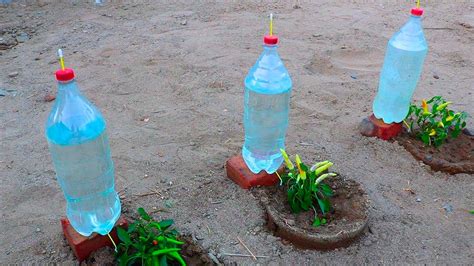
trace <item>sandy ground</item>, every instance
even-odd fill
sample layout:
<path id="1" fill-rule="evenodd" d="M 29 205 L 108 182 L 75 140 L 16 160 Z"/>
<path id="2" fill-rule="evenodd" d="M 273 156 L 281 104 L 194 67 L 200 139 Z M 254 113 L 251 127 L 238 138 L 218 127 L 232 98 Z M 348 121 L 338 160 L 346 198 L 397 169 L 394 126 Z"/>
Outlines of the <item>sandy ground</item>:
<path id="1" fill-rule="evenodd" d="M 44 124 L 53 102 L 43 102 L 43 96 L 57 91 L 53 73 L 58 67 L 55 55 L 56 49 L 62 47 L 66 55 L 66 64 L 75 69 L 82 90 L 101 110 L 106 118 L 116 172 L 117 190 L 122 190 L 125 213 L 132 213 L 141 206 L 149 210 L 165 208 L 170 212 L 156 212 L 155 218 L 174 218 L 181 232 L 189 233 L 226 264 L 231 264 L 380 263 L 431 263 L 468 264 L 474 261 L 474 216 L 466 212 L 474 207 L 474 184 L 472 175 L 460 174 L 452 176 L 435 172 L 417 161 L 398 144 L 360 136 L 357 131 L 358 122 L 370 113 L 387 40 L 407 19 L 412 3 L 405 1 L 301 1 L 296 9 L 293 1 L 272 3 L 264 1 L 155 1 L 118 1 L 99 8 L 83 1 L 69 2 L 27 1 L 28 5 L 15 4 L 0 10 L 0 29 L 27 33 L 28 39 L 11 49 L 0 51 L 0 88 L 14 90 L 0 98 L 0 263 L 76 262 L 62 235 L 58 219 L 65 214 L 65 201 L 56 180 L 44 135 Z M 266 231 L 261 207 L 248 191 L 241 190 L 225 177 L 223 163 L 232 155 L 239 153 L 243 140 L 242 114 L 243 104 L 243 79 L 261 52 L 261 40 L 267 26 L 266 14 L 275 13 L 275 31 L 280 37 L 280 53 L 294 81 L 287 145 L 289 153 L 299 152 L 308 162 L 327 158 L 335 163 L 335 170 L 362 183 L 368 192 L 373 204 L 370 213 L 370 232 L 351 247 L 330 252 L 302 251 L 286 245 Z M 430 49 L 414 99 L 420 99 L 440 94 L 455 102 L 454 108 L 474 114 L 474 5 L 468 1 L 429 1 L 425 8 L 424 27 Z M 269 256 L 256 262 L 249 258 L 227 257 L 223 253 L 247 253 L 237 240 L 241 238 L 255 254 Z M 162 196 L 137 197 L 151 188 L 160 191 Z M 446 205 L 454 207 L 451 213 L 442 208 Z M 409 186 L 417 195 L 404 191 Z"/>

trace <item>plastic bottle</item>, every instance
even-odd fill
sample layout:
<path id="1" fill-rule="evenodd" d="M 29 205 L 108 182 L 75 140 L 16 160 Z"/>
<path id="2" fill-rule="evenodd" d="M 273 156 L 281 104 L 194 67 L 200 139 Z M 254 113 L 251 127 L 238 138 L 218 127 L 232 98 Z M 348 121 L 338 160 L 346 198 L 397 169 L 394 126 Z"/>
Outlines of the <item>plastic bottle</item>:
<path id="1" fill-rule="evenodd" d="M 401 122 L 406 116 L 409 110 L 410 102 L 421 73 L 428 48 L 423 32 L 421 21 L 421 17 L 423 13 L 423 9 L 414 7 L 411 11 L 411 16 L 408 22 L 389 40 L 383 66 L 380 77 L 378 93 L 373 103 L 373 112 L 376 118 L 381 119 L 387 124 Z"/>
<path id="2" fill-rule="evenodd" d="M 285 145 L 285 137 L 288 125 L 289 115 L 289 106 L 292 83 L 291 79 L 278 54 L 277 49 L 278 37 L 274 35 L 268 35 L 264 37 L 263 52 L 257 62 L 250 70 L 245 80 L 244 113 L 244 118 L 245 140 L 242 151 L 243 158 L 250 170 L 254 173 L 259 173 L 262 169 L 269 173 L 274 173 L 279 167 L 284 160 L 280 152 L 280 148 L 284 149 Z"/>
<path id="3" fill-rule="evenodd" d="M 85 236 L 89 236 L 94 232 L 104 235 L 108 234 L 114 226 L 120 215 L 121 209 L 120 201 L 114 187 L 114 169 L 109 146 L 108 138 L 106 132 L 106 124 L 101 114 L 94 105 L 87 100 L 80 92 L 75 81 L 73 69 L 65 69 L 56 71 L 56 77 L 58 81 L 58 92 L 56 101 L 48 118 L 45 131 L 58 181 L 62 189 L 67 202 L 67 216 L 71 224 L 77 232 Z"/>

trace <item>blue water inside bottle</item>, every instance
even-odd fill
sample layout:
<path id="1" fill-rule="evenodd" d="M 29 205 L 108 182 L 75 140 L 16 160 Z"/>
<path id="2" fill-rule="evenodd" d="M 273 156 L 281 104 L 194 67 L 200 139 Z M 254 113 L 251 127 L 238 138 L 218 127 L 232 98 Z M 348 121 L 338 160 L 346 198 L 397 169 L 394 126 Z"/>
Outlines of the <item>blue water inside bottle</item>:
<path id="1" fill-rule="evenodd" d="M 121 207 L 118 195 L 114 187 L 114 168 L 107 135 L 105 121 L 98 109 L 80 93 L 74 79 L 68 82 L 59 82 L 57 98 L 46 124 L 46 135 L 58 181 L 63 191 L 67 204 L 67 216 L 71 224 L 76 231 L 84 236 L 88 236 L 95 232 L 104 235 L 109 233 L 120 216 Z"/>
<path id="2" fill-rule="evenodd" d="M 378 92 L 373 103 L 373 112 L 376 117 L 383 120 L 387 124 L 401 122 L 406 116 L 409 110 L 410 102 L 422 71 L 424 60 L 427 54 L 428 48 L 423 32 L 421 21 L 421 16 L 412 15 L 407 23 L 389 40 L 383 66 L 380 77 Z"/>
<path id="3" fill-rule="evenodd" d="M 263 170 L 269 173 L 274 173 L 279 167 L 284 160 L 279 150 L 285 148 L 285 137 L 288 125 L 289 115 L 289 106 L 292 83 L 291 79 L 278 54 L 277 49 L 277 45 L 263 45 L 264 50 L 257 62 L 250 70 L 245 80 L 244 113 L 244 118 L 245 140 L 242 150 L 242 154 L 245 162 L 249 168 L 254 173 L 258 173 Z"/>

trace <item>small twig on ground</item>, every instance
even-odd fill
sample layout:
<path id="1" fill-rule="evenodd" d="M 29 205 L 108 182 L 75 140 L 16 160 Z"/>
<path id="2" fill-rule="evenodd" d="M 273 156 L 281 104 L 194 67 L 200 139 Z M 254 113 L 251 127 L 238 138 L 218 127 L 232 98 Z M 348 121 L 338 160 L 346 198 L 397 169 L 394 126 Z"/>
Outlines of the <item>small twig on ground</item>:
<path id="1" fill-rule="evenodd" d="M 256 256 L 255 256 L 245 244 L 238 236 L 237 238 L 240 243 L 250 254 L 254 260 L 257 260 Z"/>
<path id="2" fill-rule="evenodd" d="M 152 195 L 156 195 L 161 196 L 161 193 L 154 189 L 150 189 L 149 188 L 150 192 L 136 195 L 133 196 L 140 197 Z"/>
<path id="3" fill-rule="evenodd" d="M 207 225 L 206 226 L 208 230 L 209 235 L 213 234 L 211 232 L 211 231 L 210 227 Z"/>
<path id="4" fill-rule="evenodd" d="M 304 146 L 314 146 L 314 144 L 306 142 L 299 142 L 299 145 Z"/>
<path id="5" fill-rule="evenodd" d="M 243 257 L 252 257 L 252 255 L 243 254 L 229 253 L 220 253 L 224 256 L 228 256 Z M 269 258 L 269 256 L 265 256 L 261 255 L 262 256 L 257 255 L 254 257 L 259 258 Z"/>
<path id="6" fill-rule="evenodd" d="M 427 27 L 423 29 L 430 30 L 454 30 L 454 28 L 444 27 Z"/>
<path id="7" fill-rule="evenodd" d="M 223 202 L 224 201 L 211 201 L 211 204 L 219 204 Z"/>
<path id="8" fill-rule="evenodd" d="M 168 191 L 169 190 L 173 189 L 180 186 L 180 184 L 176 184 L 176 185 L 171 186 L 164 188 L 164 189 Z"/>
<path id="9" fill-rule="evenodd" d="M 127 139 L 121 136 L 118 138 L 124 139 L 122 140 L 126 140 L 125 141 L 130 143 L 131 142 Z"/>
<path id="10" fill-rule="evenodd" d="M 408 181 L 408 187 L 403 189 L 403 190 L 408 192 L 414 195 L 415 194 L 416 194 L 410 186 L 410 181 Z"/>
<path id="11" fill-rule="evenodd" d="M 34 96 L 38 95 L 39 91 L 36 92 L 26 97 L 26 99 L 28 99 Z"/>
<path id="12" fill-rule="evenodd" d="M 166 209 L 160 208 L 161 209 L 157 209 L 149 212 L 151 213 L 149 214 L 153 214 L 159 212 L 165 212 L 170 213 L 170 211 Z"/>

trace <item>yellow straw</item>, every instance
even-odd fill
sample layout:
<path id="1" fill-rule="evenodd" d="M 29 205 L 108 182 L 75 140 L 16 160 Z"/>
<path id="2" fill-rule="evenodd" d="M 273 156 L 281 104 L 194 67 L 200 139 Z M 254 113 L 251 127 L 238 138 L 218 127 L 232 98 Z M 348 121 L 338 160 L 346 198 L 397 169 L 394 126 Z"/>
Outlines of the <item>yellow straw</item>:
<path id="1" fill-rule="evenodd" d="M 115 243 L 113 239 L 110 235 L 110 233 L 107 234 L 115 248 L 115 252 L 118 252 L 116 243 Z"/>
<path id="2" fill-rule="evenodd" d="M 273 15 L 271 12 L 270 16 L 270 20 L 269 31 L 269 35 L 272 36 L 273 34 Z"/>
<path id="3" fill-rule="evenodd" d="M 417 8 L 420 8 L 420 0 L 417 0 L 416 5 Z"/>
<path id="4" fill-rule="evenodd" d="M 58 53 L 60 65 L 62 70 L 66 69 L 65 68 L 64 60 L 63 55 L 62 49 L 58 49 Z"/>

